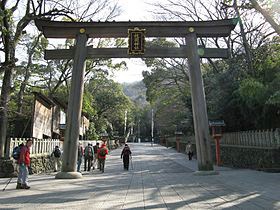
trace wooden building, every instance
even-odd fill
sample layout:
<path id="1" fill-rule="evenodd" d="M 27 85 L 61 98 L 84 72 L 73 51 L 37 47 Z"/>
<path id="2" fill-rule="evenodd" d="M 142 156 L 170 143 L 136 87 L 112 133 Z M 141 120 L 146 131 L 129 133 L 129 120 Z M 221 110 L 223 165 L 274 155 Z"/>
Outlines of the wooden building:
<path id="1" fill-rule="evenodd" d="M 28 117 L 18 117 L 15 119 L 10 120 L 10 133 L 10 137 L 22 138 L 27 138 L 31 137 L 39 139 L 53 138 L 54 139 L 63 139 L 66 126 L 66 112 L 67 106 L 60 101 L 59 99 L 55 98 L 51 99 L 39 92 L 34 92 L 34 99 L 32 111 Z M 88 131 L 90 122 L 89 121 L 85 114 L 82 114 L 80 129 L 80 139 L 85 139 L 87 131 Z"/>

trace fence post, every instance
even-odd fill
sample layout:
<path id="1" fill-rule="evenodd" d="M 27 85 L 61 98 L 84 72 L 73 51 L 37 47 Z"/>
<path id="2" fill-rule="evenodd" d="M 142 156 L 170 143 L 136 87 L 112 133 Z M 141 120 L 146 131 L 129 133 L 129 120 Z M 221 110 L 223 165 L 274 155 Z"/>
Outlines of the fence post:
<path id="1" fill-rule="evenodd" d="M 247 146 L 248 146 L 248 131 L 245 131 L 244 134 L 244 145 Z"/>
<path id="2" fill-rule="evenodd" d="M 269 130 L 267 129 L 265 132 L 265 139 L 266 147 L 271 147 L 270 142 L 269 134 Z"/>
<path id="3" fill-rule="evenodd" d="M 35 155 L 39 153 L 39 148 L 40 146 L 37 138 L 34 138 L 33 141 L 35 145 L 36 146 L 32 148 L 34 148 L 34 150 L 33 154 Z"/>
<path id="4" fill-rule="evenodd" d="M 48 153 L 47 152 L 47 143 L 49 139 L 45 139 L 44 145 L 45 147 L 44 154 Z"/>
<path id="5" fill-rule="evenodd" d="M 262 143 L 262 147 L 265 147 L 266 146 L 265 141 L 265 130 L 262 130 L 261 133 Z"/>
<path id="6" fill-rule="evenodd" d="M 276 128 L 275 131 L 275 136 L 274 134 L 275 141 L 275 143 L 277 146 L 278 149 L 280 146 L 280 139 L 279 132 L 279 128 Z"/>
<path id="7" fill-rule="evenodd" d="M 270 129 L 269 133 L 269 137 L 270 145 L 272 148 L 275 148 L 273 144 L 273 129 Z"/>
<path id="8" fill-rule="evenodd" d="M 251 129 L 249 132 L 249 145 L 252 146 L 253 142 L 253 137 Z"/>
<path id="9" fill-rule="evenodd" d="M 253 131 L 253 133 L 254 135 L 253 134 L 254 140 L 254 146 L 258 146 L 258 131 L 254 130 L 256 131 Z"/>
<path id="10" fill-rule="evenodd" d="M 12 153 L 13 147 L 14 149 L 13 144 L 13 138 L 10 138 L 8 142 L 9 142 L 9 147 L 7 149 L 7 157 L 10 158 Z"/>
<path id="11" fill-rule="evenodd" d="M 237 138 L 237 145 L 241 145 L 241 133 L 239 132 L 236 134 Z"/>

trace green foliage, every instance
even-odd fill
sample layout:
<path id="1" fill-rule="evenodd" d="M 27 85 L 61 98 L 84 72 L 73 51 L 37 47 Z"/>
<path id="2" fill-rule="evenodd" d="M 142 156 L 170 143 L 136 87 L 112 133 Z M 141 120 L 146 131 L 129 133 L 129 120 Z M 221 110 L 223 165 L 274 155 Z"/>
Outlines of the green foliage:
<path id="1" fill-rule="evenodd" d="M 87 113 L 88 115 L 92 116 L 96 114 L 96 111 L 92 105 L 92 102 L 94 98 L 93 99 L 93 95 L 92 95 L 88 92 L 86 90 L 83 96 L 83 112 Z"/>
<path id="2" fill-rule="evenodd" d="M 275 105 L 280 106 L 280 90 L 278 91 L 277 91 L 272 95 L 270 96 L 266 103 L 266 104 L 271 105 Z"/>
<path id="3" fill-rule="evenodd" d="M 129 98 L 124 95 L 121 85 L 117 83 L 112 80 L 108 79 L 101 74 L 100 76 L 90 80 L 86 85 L 85 89 L 87 93 L 91 99 L 87 101 L 90 103 L 91 107 L 94 107 L 94 112 L 91 116 L 91 119 L 95 126 L 96 132 L 99 133 L 103 132 L 105 130 L 113 132 L 118 131 L 116 132 L 122 133 L 124 125 L 124 113 L 126 109 L 129 114 L 133 105 Z M 130 114 L 127 115 L 130 116 Z"/>
<path id="4" fill-rule="evenodd" d="M 224 119 L 227 125 L 225 130 L 231 131 L 255 129 L 276 127 L 280 125 L 279 116 L 279 102 L 280 76 L 279 77 L 280 68 L 279 57 L 280 59 L 279 38 L 275 38 L 253 51 L 253 63 L 255 74 L 253 75 L 243 67 L 243 56 L 241 55 L 232 58 L 226 61 L 217 61 L 216 64 L 221 72 L 214 72 L 209 64 L 202 66 L 207 69 L 204 76 L 205 88 L 209 113 L 209 119 Z"/>
<path id="5" fill-rule="evenodd" d="M 249 78 L 245 79 L 241 82 L 238 90 L 241 98 L 249 107 L 252 106 L 252 107 L 257 105 L 260 104 L 264 103 L 265 97 L 265 96 L 267 89 L 262 83 L 252 78 Z"/>
<path id="6" fill-rule="evenodd" d="M 156 127 L 161 135 L 168 134 L 173 135 L 176 130 L 184 131 L 186 133 L 193 133 L 190 94 L 190 85 L 188 80 L 188 67 L 183 59 L 144 59 L 147 66 L 151 67 L 151 71 L 147 71 L 143 72 L 144 82 L 147 88 L 146 95 L 147 99 L 155 111 L 155 115 Z M 173 47 L 177 45 L 176 43 L 168 41 L 164 39 L 155 39 L 151 42 L 147 42 L 149 46 L 164 46 Z"/>
<path id="7" fill-rule="evenodd" d="M 99 138 L 98 134 L 97 134 L 95 126 L 93 122 L 90 122 L 89 130 L 88 130 L 86 134 L 87 138 L 87 139 L 94 140 L 98 140 Z"/>

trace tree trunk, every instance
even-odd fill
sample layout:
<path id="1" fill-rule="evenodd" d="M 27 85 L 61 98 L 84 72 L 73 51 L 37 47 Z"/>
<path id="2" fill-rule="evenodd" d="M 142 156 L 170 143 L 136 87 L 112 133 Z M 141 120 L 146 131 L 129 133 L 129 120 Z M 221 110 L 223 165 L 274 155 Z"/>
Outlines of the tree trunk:
<path id="1" fill-rule="evenodd" d="M 251 72 L 253 76 L 255 73 L 253 69 L 252 63 L 252 59 L 250 49 L 246 36 L 243 23 L 242 22 L 241 18 L 240 13 L 237 6 L 237 2 L 238 1 L 234 0 L 233 6 L 236 13 L 239 19 L 240 32 L 241 34 L 242 39 L 245 52 L 247 66 L 250 73 Z"/>
<path id="2" fill-rule="evenodd" d="M 256 0 L 250 0 L 251 3 L 254 9 L 261 13 L 265 19 L 272 27 L 279 36 L 280 34 L 280 25 L 276 23 L 269 13 L 265 10 L 261 8 L 261 7 Z"/>
<path id="3" fill-rule="evenodd" d="M 5 150 L 7 133 L 8 117 L 8 104 L 10 97 L 11 89 L 11 85 L 12 73 L 14 66 L 8 65 L 10 66 L 6 65 L 8 66 L 4 67 L 5 71 L 3 81 L 1 92 L 0 101 L 0 146 L 0 157 L 4 157 L 5 156 L 4 152 Z"/>

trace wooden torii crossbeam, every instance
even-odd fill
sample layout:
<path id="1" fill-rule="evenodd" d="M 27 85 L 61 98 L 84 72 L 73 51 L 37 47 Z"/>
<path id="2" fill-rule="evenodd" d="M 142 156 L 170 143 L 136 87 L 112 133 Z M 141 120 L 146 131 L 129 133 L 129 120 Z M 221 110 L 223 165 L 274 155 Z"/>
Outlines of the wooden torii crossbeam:
<path id="1" fill-rule="evenodd" d="M 228 37 L 237 23 L 237 19 L 225 19 L 227 20 L 204 21 L 164 21 L 108 22 L 66 22 L 43 20 L 36 20 L 35 23 L 38 29 L 43 32 L 45 38 L 76 38 L 76 45 L 71 49 L 47 50 L 45 54 L 45 59 L 74 59 L 70 94 L 68 103 L 67 118 L 67 123 L 65 137 L 62 171 L 56 175 L 56 178 L 78 178 L 82 176 L 76 172 L 77 148 L 79 134 L 79 130 L 82 102 L 84 76 L 85 60 L 92 58 L 152 58 L 156 57 L 179 58 L 188 58 L 192 96 L 192 105 L 194 122 L 196 145 L 198 165 L 199 173 L 204 172 L 210 173 L 213 172 L 213 165 L 211 155 L 207 112 L 200 66 L 200 58 L 227 58 L 228 54 L 228 49 L 202 48 L 197 45 L 197 37 Z M 151 47 L 145 49 L 144 53 L 134 54 L 127 53 L 128 48 L 93 48 L 86 46 L 88 38 L 128 38 L 128 31 L 136 28 L 145 31 L 145 37 L 184 37 L 186 40 L 186 46 L 167 48 Z"/>
<path id="2" fill-rule="evenodd" d="M 160 47 L 155 47 L 145 48 L 145 55 L 129 55 L 127 52 L 127 48 L 96 48 L 88 47 L 86 59 L 97 58 L 188 58 L 186 53 L 187 47 L 183 45 L 182 47 L 172 48 L 164 47 L 158 48 Z M 59 59 L 74 59 L 74 53 L 75 49 L 57 49 L 55 50 L 46 50 L 44 59 L 48 60 Z M 228 58 L 228 49 L 224 49 L 208 48 L 199 47 L 199 51 L 202 54 L 199 54 L 200 58 Z"/>
<path id="3" fill-rule="evenodd" d="M 36 25 L 39 30 L 43 32 L 43 33 L 46 38 L 76 38 L 77 34 L 79 34 L 81 28 L 84 28 L 88 38 L 126 38 L 128 30 L 129 29 L 137 27 L 146 29 L 145 37 L 185 37 L 189 33 L 188 28 L 193 27 L 195 30 L 197 37 L 225 37 L 229 36 L 232 30 L 234 29 L 238 19 L 227 19 L 225 20 L 203 21 L 146 21 L 110 22 L 68 22 L 56 21 L 40 20 L 36 20 Z"/>
<path id="4" fill-rule="evenodd" d="M 194 28 L 197 37 L 224 37 L 229 36 L 231 30 L 235 27 L 236 19 L 230 19 L 228 20 L 207 21 L 201 22 L 174 21 L 170 22 L 121 22 L 64 22 L 40 20 L 36 21 L 36 25 L 43 33 L 46 38 L 75 38 L 80 29 L 84 29 L 88 38 L 124 38 L 128 37 L 127 30 L 133 28 L 137 27 L 146 29 L 145 37 L 185 37 L 189 33 L 188 28 Z M 156 47 L 145 48 L 145 55 L 131 55 L 127 54 L 127 48 L 94 48 L 88 47 L 86 59 L 95 58 L 155 58 L 186 58 L 186 52 L 187 46 L 171 48 L 163 47 L 162 48 Z M 228 49 L 207 48 L 199 47 L 200 48 L 199 52 L 204 52 L 198 56 L 202 58 L 228 58 Z M 73 59 L 74 55 L 74 49 L 60 49 L 56 50 L 46 50 L 45 59 Z"/>

